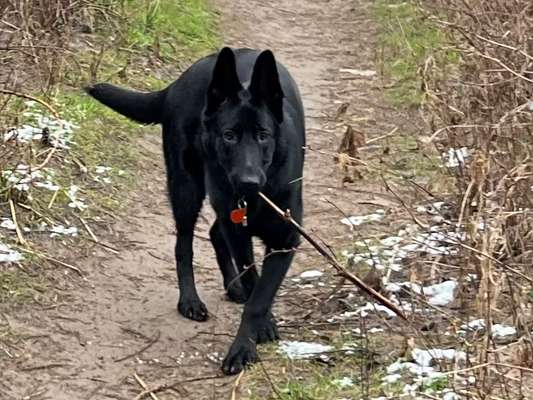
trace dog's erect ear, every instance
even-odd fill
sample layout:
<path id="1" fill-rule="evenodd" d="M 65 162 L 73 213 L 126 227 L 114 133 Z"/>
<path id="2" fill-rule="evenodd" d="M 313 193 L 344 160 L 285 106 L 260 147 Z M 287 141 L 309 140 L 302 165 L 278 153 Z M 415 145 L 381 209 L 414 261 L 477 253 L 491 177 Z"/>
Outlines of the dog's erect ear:
<path id="1" fill-rule="evenodd" d="M 269 50 L 264 50 L 257 58 L 255 64 L 249 89 L 253 99 L 257 101 L 266 103 L 276 119 L 280 124 L 283 120 L 283 114 L 282 107 L 284 95 L 281 86 L 275 59 L 273 53 Z"/>
<path id="2" fill-rule="evenodd" d="M 229 98 L 236 97 L 238 92 L 243 89 L 238 77 L 236 70 L 236 65 L 235 56 L 232 50 L 225 46 L 219 53 L 217 59 L 213 72 L 212 79 L 208 89 L 207 98 L 207 114 L 211 114 L 218 109 L 222 102 Z"/>

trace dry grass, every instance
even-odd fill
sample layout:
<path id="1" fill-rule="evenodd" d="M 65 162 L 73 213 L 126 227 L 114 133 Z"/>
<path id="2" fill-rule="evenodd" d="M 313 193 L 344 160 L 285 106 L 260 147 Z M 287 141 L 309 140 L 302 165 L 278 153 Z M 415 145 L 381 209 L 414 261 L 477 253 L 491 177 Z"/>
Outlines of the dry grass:
<path id="1" fill-rule="evenodd" d="M 472 314 L 479 318 L 484 318 L 489 327 L 495 320 L 505 319 L 518 329 L 521 338 L 504 349 L 493 342 L 488 333 L 474 344 L 479 363 L 488 363 L 478 370 L 478 391 L 472 398 L 527 398 L 533 394 L 524 373 L 531 375 L 533 343 L 531 337 L 533 317 L 531 311 L 533 272 L 530 264 L 533 257 L 533 161 L 531 157 L 533 150 L 533 5 L 529 0 L 507 1 L 430 1 L 422 3 L 435 24 L 447 35 L 460 57 L 458 65 L 450 72 L 430 58 L 426 59 L 423 76 L 426 97 L 425 114 L 431 128 L 431 139 L 440 153 L 465 147 L 470 155 L 456 167 L 448 170 L 455 180 L 457 210 L 457 226 L 465 228 L 466 236 L 460 247 L 462 273 L 476 273 L 480 278 Z"/>

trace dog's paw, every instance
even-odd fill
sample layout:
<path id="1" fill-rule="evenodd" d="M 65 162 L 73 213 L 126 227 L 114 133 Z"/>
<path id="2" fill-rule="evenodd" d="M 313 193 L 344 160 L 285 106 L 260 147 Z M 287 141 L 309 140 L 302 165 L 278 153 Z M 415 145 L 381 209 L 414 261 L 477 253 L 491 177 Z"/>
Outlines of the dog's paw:
<path id="1" fill-rule="evenodd" d="M 177 308 L 180 314 L 189 319 L 197 321 L 206 321 L 208 318 L 208 312 L 206 307 L 204 303 L 198 298 L 194 299 L 181 299 L 178 303 Z"/>
<path id="2" fill-rule="evenodd" d="M 248 297 L 246 295 L 244 290 L 241 285 L 233 284 L 228 287 L 226 293 L 229 300 L 238 304 L 243 304 L 247 301 Z"/>
<path id="3" fill-rule="evenodd" d="M 257 343 L 265 343 L 275 341 L 279 339 L 279 335 L 276 322 L 273 315 L 269 312 L 264 318 L 259 321 L 255 322 L 255 326 Z"/>
<path id="4" fill-rule="evenodd" d="M 256 344 L 250 337 L 237 337 L 223 362 L 222 366 L 222 370 L 225 375 L 232 375 L 240 373 L 244 367 L 257 361 L 258 357 L 257 358 Z"/>

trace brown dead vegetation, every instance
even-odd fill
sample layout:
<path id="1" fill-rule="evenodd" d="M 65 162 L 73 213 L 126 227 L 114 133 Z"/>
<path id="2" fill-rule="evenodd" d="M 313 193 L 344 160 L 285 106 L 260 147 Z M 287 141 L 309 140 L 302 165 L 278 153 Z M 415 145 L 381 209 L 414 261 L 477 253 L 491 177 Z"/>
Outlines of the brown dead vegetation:
<path id="1" fill-rule="evenodd" d="M 488 363 L 479 369 L 477 398 L 494 398 L 498 396 L 515 399 L 531 396 L 531 384 L 527 382 L 527 372 L 531 373 L 531 358 L 533 343 L 531 336 L 533 317 L 531 310 L 533 271 L 533 158 L 533 4 L 528 0 L 506 1 L 452 0 L 424 2 L 424 7 L 433 22 L 446 32 L 452 48 L 459 56 L 459 62 L 451 72 L 428 58 L 423 69 L 424 86 L 427 99 L 424 112 L 431 128 L 433 142 L 441 153 L 467 148 L 469 154 L 465 161 L 458 160 L 457 167 L 448 169 L 455 179 L 458 210 L 458 226 L 464 226 L 466 237 L 461 247 L 463 273 L 477 273 L 479 280 L 476 302 L 477 318 L 485 318 L 488 327 L 496 319 L 508 318 L 518 330 L 522 338 L 505 349 L 498 349 L 488 333 L 477 344 L 480 363 Z"/>

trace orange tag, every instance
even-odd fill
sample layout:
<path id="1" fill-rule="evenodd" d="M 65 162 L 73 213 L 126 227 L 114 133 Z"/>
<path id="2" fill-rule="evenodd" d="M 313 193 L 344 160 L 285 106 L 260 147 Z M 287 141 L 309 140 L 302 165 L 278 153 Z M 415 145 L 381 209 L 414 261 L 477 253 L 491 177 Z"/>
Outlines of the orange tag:
<path id="1" fill-rule="evenodd" d="M 235 224 L 242 224 L 245 222 L 246 218 L 247 208 L 238 208 L 233 210 L 232 210 L 230 215 L 231 221 Z"/>

